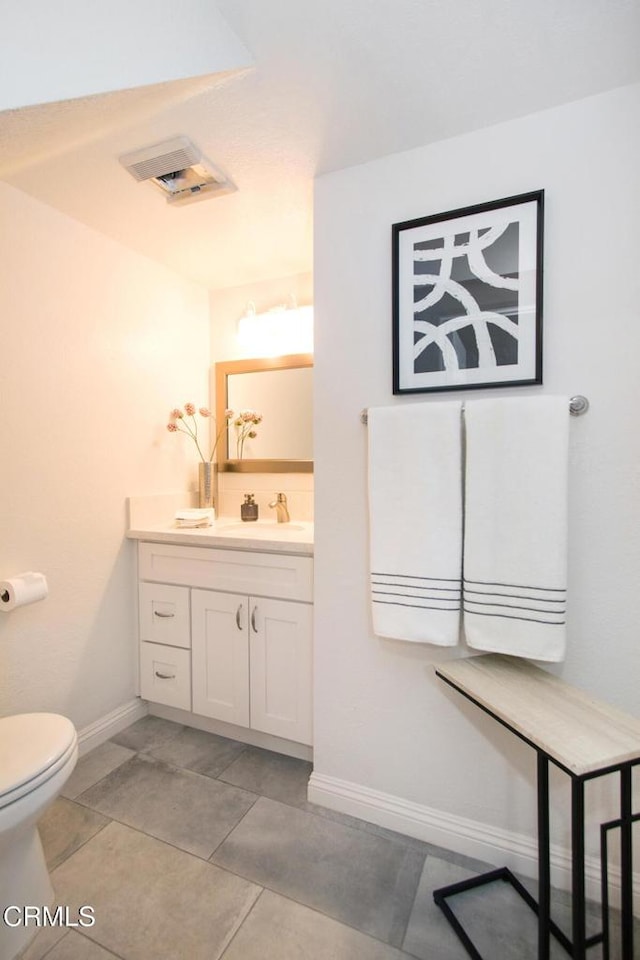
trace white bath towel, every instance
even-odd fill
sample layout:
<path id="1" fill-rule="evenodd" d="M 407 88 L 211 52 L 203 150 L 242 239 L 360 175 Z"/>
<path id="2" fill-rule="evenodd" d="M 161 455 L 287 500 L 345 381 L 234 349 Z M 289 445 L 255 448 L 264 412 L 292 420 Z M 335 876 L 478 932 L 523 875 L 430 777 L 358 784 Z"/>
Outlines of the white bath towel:
<path id="1" fill-rule="evenodd" d="M 455 645 L 459 640 L 462 535 L 461 450 L 461 402 L 427 403 L 370 409 L 368 415 L 371 594 L 374 632 L 380 636 L 443 645 Z"/>
<path id="2" fill-rule="evenodd" d="M 466 641 L 473 648 L 547 661 L 558 661 L 564 658 L 566 637 L 566 602 L 569 398 L 545 397 L 470 402 L 466 406 L 466 468 L 463 619 Z"/>

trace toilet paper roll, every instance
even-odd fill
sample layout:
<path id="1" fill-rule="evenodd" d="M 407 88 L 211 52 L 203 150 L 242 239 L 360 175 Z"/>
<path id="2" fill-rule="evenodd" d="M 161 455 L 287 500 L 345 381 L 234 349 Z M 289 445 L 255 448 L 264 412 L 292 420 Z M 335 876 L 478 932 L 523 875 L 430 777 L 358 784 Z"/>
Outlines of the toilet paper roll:
<path id="1" fill-rule="evenodd" d="M 17 575 L 4 581 L 0 581 L 0 610 L 10 611 L 17 607 L 33 603 L 43 599 L 48 595 L 48 588 L 46 577 L 41 573 L 28 571 Z"/>

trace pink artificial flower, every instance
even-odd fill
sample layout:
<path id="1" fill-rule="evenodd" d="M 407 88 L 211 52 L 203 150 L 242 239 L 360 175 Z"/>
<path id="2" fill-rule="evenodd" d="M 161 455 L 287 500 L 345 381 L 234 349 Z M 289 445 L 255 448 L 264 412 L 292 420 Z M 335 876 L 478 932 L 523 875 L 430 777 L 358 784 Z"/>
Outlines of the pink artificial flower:
<path id="1" fill-rule="evenodd" d="M 224 415 L 225 419 L 229 420 L 233 418 L 234 416 L 234 411 L 230 409 L 226 409 Z"/>
<path id="2" fill-rule="evenodd" d="M 195 405 L 192 403 L 185 403 L 184 407 L 187 414 L 191 416 L 195 415 L 196 409 Z"/>
<path id="3" fill-rule="evenodd" d="M 171 422 L 167 424 L 167 430 L 170 432 L 176 432 L 179 430 L 174 422 Z"/>
<path id="4" fill-rule="evenodd" d="M 173 419 L 182 419 L 184 415 L 183 415 L 182 411 L 178 408 L 176 408 L 171 411 L 170 416 Z"/>
<path id="5" fill-rule="evenodd" d="M 198 409 L 201 416 L 206 418 L 211 416 L 211 413 L 209 409 L 205 407 L 202 407 Z"/>

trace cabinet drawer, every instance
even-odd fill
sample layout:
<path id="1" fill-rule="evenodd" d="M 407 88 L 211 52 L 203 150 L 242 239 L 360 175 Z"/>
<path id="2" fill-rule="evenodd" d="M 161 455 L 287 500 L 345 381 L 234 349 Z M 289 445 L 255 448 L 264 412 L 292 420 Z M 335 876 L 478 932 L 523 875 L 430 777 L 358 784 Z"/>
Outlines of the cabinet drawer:
<path id="1" fill-rule="evenodd" d="M 143 699 L 187 710 L 191 710 L 191 655 L 188 650 L 152 643 L 141 643 L 140 648 L 141 695 Z"/>
<path id="2" fill-rule="evenodd" d="M 248 595 L 280 598 L 310 602 L 312 598 L 313 582 L 313 558 L 278 554 L 259 553 L 248 551 L 192 547 L 146 542 L 140 542 L 139 547 L 139 575 L 142 580 L 174 584 L 181 584 Z"/>
<path id="3" fill-rule="evenodd" d="M 139 583 L 139 604 L 140 638 L 143 641 L 181 647 L 190 648 L 189 588 L 152 583 Z"/>

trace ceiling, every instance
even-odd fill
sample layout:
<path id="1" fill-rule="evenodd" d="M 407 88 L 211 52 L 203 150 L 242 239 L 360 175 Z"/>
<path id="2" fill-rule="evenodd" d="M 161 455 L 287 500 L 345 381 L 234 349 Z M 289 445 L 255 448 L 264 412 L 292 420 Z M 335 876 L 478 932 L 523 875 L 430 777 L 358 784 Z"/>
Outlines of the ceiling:
<path id="1" fill-rule="evenodd" d="M 640 1 L 632 0 L 216 0 L 219 11 L 256 60 L 252 69 L 9 111 L 0 112 L 0 178 L 125 245 L 210 288 L 236 286 L 308 271 L 312 268 L 312 204 L 314 176 L 537 111 L 640 80 Z M 236 193 L 182 206 L 170 206 L 151 184 L 135 182 L 117 161 L 119 155 L 183 134 L 238 186 Z"/>

